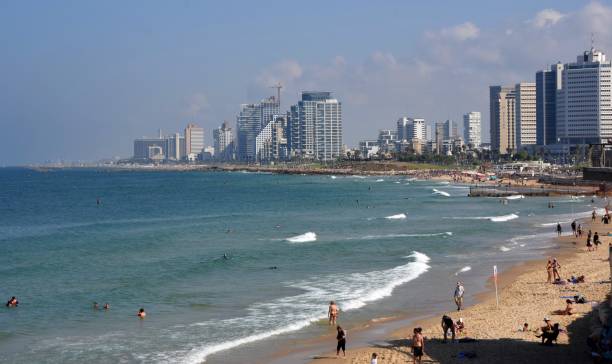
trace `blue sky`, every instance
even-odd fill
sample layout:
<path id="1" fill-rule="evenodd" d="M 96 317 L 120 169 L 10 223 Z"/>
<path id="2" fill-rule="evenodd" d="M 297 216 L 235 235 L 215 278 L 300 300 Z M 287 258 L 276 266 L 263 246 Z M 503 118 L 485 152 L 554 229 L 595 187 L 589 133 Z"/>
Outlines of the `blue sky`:
<path id="1" fill-rule="evenodd" d="M 299 1 L 3 1 L 0 5 L 0 80 L 0 125 L 4 142 L 0 144 L 0 165 L 34 163 L 49 160 L 95 160 L 100 158 L 131 155 L 133 138 L 155 134 L 158 127 L 168 133 L 178 131 L 192 121 L 205 127 L 207 143 L 212 143 L 210 131 L 225 119 L 234 124 L 241 103 L 255 102 L 274 92 L 268 86 L 279 80 L 286 85 L 282 95 L 284 109 L 297 100 L 301 89 L 331 90 L 343 102 L 345 143 L 353 146 L 359 139 L 375 137 L 379 128 L 391 128 L 400 116 L 424 117 L 427 121 L 460 120 L 463 113 L 474 110 L 483 112 L 484 123 L 488 124 L 488 85 L 533 80 L 535 71 L 559 60 L 568 62 L 589 46 L 590 32 L 595 30 L 596 46 L 611 53 L 612 7 L 608 2 L 515 1 L 511 2 L 477 1 Z"/>

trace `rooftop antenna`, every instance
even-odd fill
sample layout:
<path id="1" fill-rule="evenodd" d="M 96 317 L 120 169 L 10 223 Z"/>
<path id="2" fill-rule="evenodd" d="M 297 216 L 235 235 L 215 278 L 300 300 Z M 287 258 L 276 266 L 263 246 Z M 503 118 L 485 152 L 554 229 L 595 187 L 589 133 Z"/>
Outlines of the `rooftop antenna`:
<path id="1" fill-rule="evenodd" d="M 279 106 L 279 110 L 280 108 L 280 94 L 281 90 L 283 87 L 281 83 L 279 82 L 275 85 L 269 87 L 277 89 L 277 102 Z"/>

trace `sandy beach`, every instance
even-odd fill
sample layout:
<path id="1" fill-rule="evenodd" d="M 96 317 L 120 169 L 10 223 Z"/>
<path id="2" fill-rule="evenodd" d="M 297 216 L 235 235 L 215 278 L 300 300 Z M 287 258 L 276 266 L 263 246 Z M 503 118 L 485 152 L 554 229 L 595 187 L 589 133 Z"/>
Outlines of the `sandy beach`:
<path id="1" fill-rule="evenodd" d="M 518 266 L 500 275 L 499 307 L 496 307 L 492 277 L 489 281 L 490 291 L 479 298 L 480 303 L 461 311 L 448 311 L 395 332 L 387 341 L 372 343 L 369 347 L 351 348 L 349 339 L 347 357 L 338 359 L 333 351 L 314 357 L 311 364 L 322 364 L 342 362 L 353 363 L 370 363 L 371 353 L 378 353 L 378 363 L 400 364 L 413 361 L 409 341 L 414 327 L 422 327 L 426 339 L 423 363 L 458 363 L 462 362 L 481 363 L 590 363 L 585 341 L 590 332 L 597 305 L 606 300 L 606 296 L 610 291 L 610 268 L 608 260 L 608 244 L 612 242 L 612 238 L 605 236 L 612 227 L 598 222 L 585 228 L 600 232 L 602 243 L 597 251 L 587 252 L 585 245 L 586 235 L 580 238 L 566 235 L 555 240 L 561 247 L 553 252 L 562 266 L 560 272 L 562 279 L 585 274 L 587 283 L 564 285 L 546 284 L 546 259 L 542 258 Z M 567 331 L 559 336 L 557 345 L 551 347 L 541 346 L 534 332 L 518 331 L 524 323 L 528 323 L 531 331 L 541 327 L 545 316 L 550 317 L 553 323 L 558 323 Z M 463 317 L 466 329 L 458 338 L 472 337 L 476 342 L 443 343 L 440 319 L 444 313 L 456 320 Z M 570 316 L 554 314 L 556 310 L 565 309 L 565 296 L 572 296 L 583 294 L 590 302 L 586 304 L 575 304 L 576 314 Z M 474 352 L 477 357 L 470 359 L 461 358 L 461 352 Z M 449 292 L 449 309 L 453 309 L 452 296 Z M 329 337 L 330 347 L 334 345 L 334 337 Z"/>

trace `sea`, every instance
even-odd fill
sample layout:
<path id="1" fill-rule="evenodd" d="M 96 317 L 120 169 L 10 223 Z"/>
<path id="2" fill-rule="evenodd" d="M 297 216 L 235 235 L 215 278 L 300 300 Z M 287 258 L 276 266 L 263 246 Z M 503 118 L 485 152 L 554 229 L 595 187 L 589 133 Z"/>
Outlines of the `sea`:
<path id="1" fill-rule="evenodd" d="M 0 307 L 0 363 L 248 363 L 272 354 L 272 349 L 331 332 L 325 318 L 330 300 L 336 301 L 341 309 L 340 322 L 350 333 L 352 328 L 376 318 L 453 309 L 452 292 L 458 279 L 465 283 L 468 299 L 483 289 L 496 264 L 501 272 L 517 263 L 555 252 L 552 239 L 558 221 L 567 233 L 571 220 L 590 216 L 594 208 L 601 208 L 605 201 L 591 196 L 522 198 L 516 195 L 504 203 L 498 198 L 468 198 L 469 186 L 397 176 L 380 177 L 216 172 L 125 171 L 105 169 L 53 169 L 1 168 L 0 173 L 0 299 L 19 298 L 18 308 Z M 111 305 L 109 310 L 93 309 L 93 302 Z M 142 307 L 148 312 L 145 320 L 138 319 L 136 313 Z"/>

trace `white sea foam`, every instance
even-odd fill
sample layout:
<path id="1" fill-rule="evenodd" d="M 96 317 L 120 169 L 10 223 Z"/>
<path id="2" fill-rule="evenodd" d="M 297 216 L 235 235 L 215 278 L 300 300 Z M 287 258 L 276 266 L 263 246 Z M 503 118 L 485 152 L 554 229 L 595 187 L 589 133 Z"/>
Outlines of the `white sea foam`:
<path id="1" fill-rule="evenodd" d="M 503 222 L 512 220 L 518 218 L 519 216 L 515 214 L 509 214 L 507 215 L 490 217 L 489 220 L 493 222 Z"/>
<path id="2" fill-rule="evenodd" d="M 494 216 L 472 217 L 463 217 L 459 216 L 451 217 L 451 219 L 470 220 L 489 220 L 493 222 L 504 222 L 509 221 L 515 219 L 519 217 L 518 215 L 513 213 L 513 214 L 504 215 L 498 216 Z"/>
<path id="3" fill-rule="evenodd" d="M 593 211 L 594 210 L 580 212 L 572 214 L 563 214 L 551 216 L 546 217 L 554 221 L 544 223 L 540 223 L 538 226 L 542 227 L 546 227 L 555 226 L 559 223 L 564 224 L 568 224 L 575 220 L 590 217 Z M 595 210 L 598 217 L 601 217 L 605 212 L 605 208 L 597 208 Z"/>
<path id="4" fill-rule="evenodd" d="M 346 240 L 365 240 L 388 239 L 400 238 L 413 237 L 424 237 L 447 236 L 451 236 L 454 234 L 449 231 L 448 232 L 432 233 L 425 233 L 403 234 L 391 234 L 371 235 L 367 235 L 359 237 L 350 237 L 344 239 Z"/>
<path id="5" fill-rule="evenodd" d="M 384 179 L 378 179 L 374 182 L 384 182 Z"/>
<path id="6" fill-rule="evenodd" d="M 400 184 L 402 182 L 398 181 L 393 182 L 396 184 Z"/>
<path id="7" fill-rule="evenodd" d="M 273 301 L 252 304 L 248 309 L 248 316 L 221 320 L 214 320 L 191 324 L 183 328 L 184 336 L 204 331 L 223 332 L 224 328 L 237 326 L 244 329 L 242 336 L 232 340 L 225 341 L 209 342 L 186 353 L 179 361 L 185 363 L 203 363 L 209 355 L 274 336 L 298 330 L 326 317 L 327 307 L 326 303 L 332 298 L 337 301 L 342 312 L 360 308 L 371 302 L 390 296 L 396 287 L 416 279 L 430 269 L 429 263 L 430 259 L 427 255 L 415 251 L 407 257 L 411 262 L 386 270 L 344 275 L 342 280 L 337 280 L 335 276 L 323 276 L 297 282 L 288 282 L 285 286 L 302 290 L 301 294 L 277 299 Z M 283 315 L 277 314 L 283 311 Z"/>
<path id="8" fill-rule="evenodd" d="M 366 176 L 356 175 L 352 175 L 353 178 L 364 179 L 368 178 Z"/>
<path id="9" fill-rule="evenodd" d="M 501 250 L 503 252 L 507 252 L 511 250 L 512 249 L 504 246 L 502 246 L 498 249 Z"/>
<path id="10" fill-rule="evenodd" d="M 523 195 L 513 195 L 505 197 L 506 200 L 514 200 L 523 199 L 526 197 Z"/>
<path id="11" fill-rule="evenodd" d="M 317 236 L 316 233 L 312 232 L 306 232 L 306 233 L 288 238 L 285 240 L 291 243 L 301 243 L 312 242 L 317 240 Z"/>
<path id="12" fill-rule="evenodd" d="M 405 219 L 407 218 L 406 214 L 402 213 L 398 214 L 385 217 L 385 219 L 395 220 L 398 219 Z"/>
<path id="13" fill-rule="evenodd" d="M 446 181 L 440 181 L 439 184 L 442 185 L 447 185 L 451 183 L 447 181 Z"/>
<path id="14" fill-rule="evenodd" d="M 455 276 L 458 276 L 459 274 L 467 272 L 471 270 L 471 267 L 469 266 L 465 266 L 455 273 Z"/>
<path id="15" fill-rule="evenodd" d="M 433 193 L 439 195 L 447 197 L 450 197 L 450 194 L 447 192 L 438 190 L 434 188 L 433 191 Z"/>
<path id="16" fill-rule="evenodd" d="M 329 177 L 332 179 L 336 179 L 337 177 L 333 175 Z"/>

